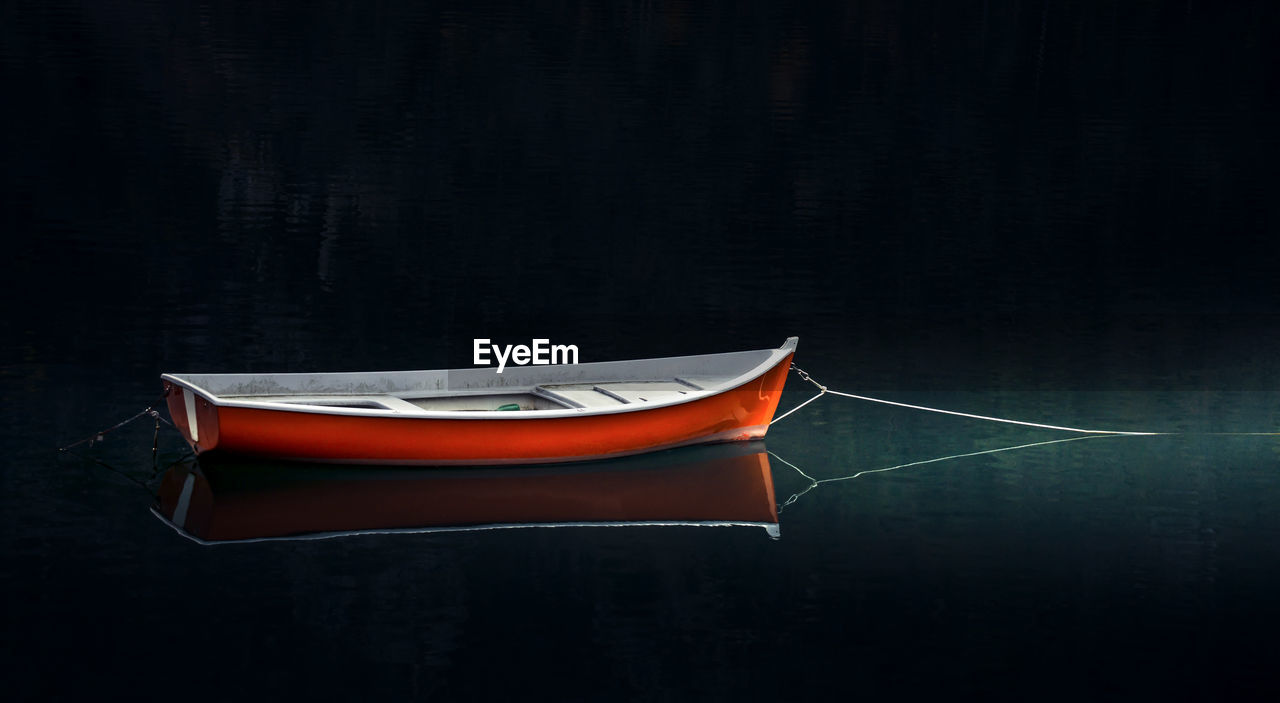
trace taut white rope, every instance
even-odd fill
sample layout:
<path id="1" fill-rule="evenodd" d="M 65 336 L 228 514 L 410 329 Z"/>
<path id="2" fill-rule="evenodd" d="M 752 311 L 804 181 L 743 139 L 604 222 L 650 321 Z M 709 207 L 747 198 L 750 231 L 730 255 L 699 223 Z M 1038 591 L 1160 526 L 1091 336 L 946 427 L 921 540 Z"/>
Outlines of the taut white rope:
<path id="1" fill-rule="evenodd" d="M 899 407 L 981 420 L 1078 433 L 1084 436 L 1037 442 L 950 455 L 861 471 L 847 475 L 821 479 L 816 479 L 795 465 L 770 451 L 770 455 L 793 469 L 809 481 L 809 485 L 779 505 L 779 512 L 822 484 L 855 479 L 866 474 L 879 473 L 950 460 L 1088 439 L 1127 436 L 1160 436 L 1198 434 L 1204 436 L 1278 436 L 1280 432 L 1230 432 L 1184 433 L 1085 429 L 1001 418 L 904 403 L 832 390 L 812 379 L 808 373 L 793 364 L 791 368 L 803 379 L 819 389 L 818 393 L 775 419 L 770 424 L 778 422 L 827 394 Z"/>
<path id="2" fill-rule="evenodd" d="M 1128 436 L 1150 436 L 1168 434 L 1160 432 L 1149 432 L 1086 429 L 1046 424 L 987 416 L 910 404 L 832 390 L 814 381 L 807 372 L 792 364 L 791 369 L 796 371 L 802 378 L 819 388 L 819 393 L 800 404 L 786 413 L 774 419 L 770 424 L 780 421 L 798 410 L 828 393 L 839 396 L 887 405 L 988 421 L 998 422 L 1053 430 L 1075 432 L 1084 434 Z"/>

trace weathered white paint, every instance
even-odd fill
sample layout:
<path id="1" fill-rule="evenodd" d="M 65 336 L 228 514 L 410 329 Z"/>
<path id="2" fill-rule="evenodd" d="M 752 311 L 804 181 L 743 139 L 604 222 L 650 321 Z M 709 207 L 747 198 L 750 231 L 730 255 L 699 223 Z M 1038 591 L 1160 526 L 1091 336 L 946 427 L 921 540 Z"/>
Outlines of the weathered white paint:
<path id="1" fill-rule="evenodd" d="M 199 442 L 198 424 L 196 413 L 195 393 L 188 388 L 183 390 L 184 401 L 189 431 L 192 442 Z"/>

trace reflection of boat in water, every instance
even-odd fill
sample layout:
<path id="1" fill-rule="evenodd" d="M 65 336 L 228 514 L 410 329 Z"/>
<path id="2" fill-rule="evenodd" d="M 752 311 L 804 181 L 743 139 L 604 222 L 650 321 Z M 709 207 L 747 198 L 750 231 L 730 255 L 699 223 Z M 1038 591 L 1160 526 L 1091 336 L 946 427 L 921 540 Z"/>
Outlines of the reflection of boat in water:
<path id="1" fill-rule="evenodd" d="M 769 459 L 761 441 L 686 448 L 602 462 L 520 468 L 421 469 L 349 468 L 306 464 L 190 461 L 171 467 L 164 476 L 153 512 L 183 535 L 201 543 L 330 537 L 370 533 L 447 531 L 528 527 L 669 525 L 764 527 L 774 538 L 780 534 Z"/>

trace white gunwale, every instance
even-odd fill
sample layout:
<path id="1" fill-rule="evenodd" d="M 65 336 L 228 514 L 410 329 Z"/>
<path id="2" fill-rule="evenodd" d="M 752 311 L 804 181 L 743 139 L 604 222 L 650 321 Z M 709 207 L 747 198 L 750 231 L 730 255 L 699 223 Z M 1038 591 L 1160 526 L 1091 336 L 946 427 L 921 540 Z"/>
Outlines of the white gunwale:
<path id="1" fill-rule="evenodd" d="M 719 394 L 757 379 L 795 351 L 799 338 L 791 336 L 777 349 L 582 364 L 509 367 L 500 376 L 493 367 L 444 370 L 372 372 L 255 374 L 163 374 L 161 379 L 195 393 L 214 406 L 223 407 L 367 417 L 471 420 L 516 419 L 544 419 L 635 412 L 688 403 Z M 589 385 L 638 382 L 675 382 L 689 388 L 667 398 L 602 406 L 570 407 L 573 401 L 543 386 Z M 414 405 L 408 400 L 491 395 L 532 395 L 567 407 L 552 409 L 508 410 L 428 410 Z M 309 400 L 313 402 L 383 404 L 374 408 L 324 406 L 304 404 Z"/>

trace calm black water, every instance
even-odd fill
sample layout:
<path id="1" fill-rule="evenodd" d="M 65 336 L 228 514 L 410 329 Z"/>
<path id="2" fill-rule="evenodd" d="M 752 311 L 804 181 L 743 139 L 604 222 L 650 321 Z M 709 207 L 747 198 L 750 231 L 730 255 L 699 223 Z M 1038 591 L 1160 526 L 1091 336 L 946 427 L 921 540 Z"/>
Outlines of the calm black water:
<path id="1" fill-rule="evenodd" d="M 1280 438 L 1205 433 L 1280 430 L 1280 327 L 1276 13 L 1272 2 L 1066 3 L 822 3 L 799 11 L 764 3 L 337 4 L 9 3 L 0 12 L 4 228 L 0 506 L 5 685 L 21 699 L 116 694 L 168 699 L 315 698 L 732 700 L 935 694 L 966 698 L 1243 698 L 1275 693 L 1280 569 Z M 771 347 L 800 336 L 799 364 L 832 388 L 965 411 L 1065 425 L 1190 434 L 1092 439 L 949 460 L 820 485 L 782 510 L 780 540 L 755 527 L 618 527 L 363 536 L 317 541 L 198 546 L 152 516 L 150 493 L 98 465 L 54 451 L 155 401 L 161 372 L 348 370 L 469 366 L 473 337 L 517 343 L 537 336 L 580 346 L 583 362 Z M 1064 437 L 1055 433 L 826 398 L 775 427 L 767 448 L 817 478 Z M 144 481 L 151 472 L 151 426 L 140 421 L 109 436 L 91 455 Z M 772 475 L 779 503 L 809 482 L 776 458 Z M 164 432 L 160 458 L 178 459 L 181 441 Z M 793 376 L 783 407 L 808 397 Z"/>

